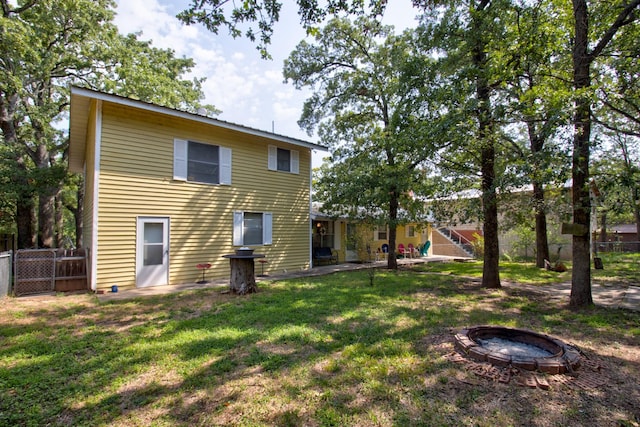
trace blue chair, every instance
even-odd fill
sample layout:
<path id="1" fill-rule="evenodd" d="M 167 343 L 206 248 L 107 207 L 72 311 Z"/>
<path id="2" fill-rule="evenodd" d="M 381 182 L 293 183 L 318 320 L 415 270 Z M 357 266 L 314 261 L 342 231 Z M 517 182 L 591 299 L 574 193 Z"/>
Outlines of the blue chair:
<path id="1" fill-rule="evenodd" d="M 428 255 L 428 251 L 431 244 L 431 242 L 427 240 L 420 250 L 420 256 L 426 256 Z"/>

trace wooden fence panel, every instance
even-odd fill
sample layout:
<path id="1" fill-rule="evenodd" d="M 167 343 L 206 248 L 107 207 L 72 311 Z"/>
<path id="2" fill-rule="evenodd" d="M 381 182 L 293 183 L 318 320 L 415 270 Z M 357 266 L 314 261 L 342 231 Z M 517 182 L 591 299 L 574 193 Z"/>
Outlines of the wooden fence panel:
<path id="1" fill-rule="evenodd" d="M 56 292 L 62 292 L 88 290 L 87 271 L 87 259 L 85 249 L 76 249 L 74 250 L 59 250 L 56 254 L 56 268 L 55 283 L 54 287 Z"/>

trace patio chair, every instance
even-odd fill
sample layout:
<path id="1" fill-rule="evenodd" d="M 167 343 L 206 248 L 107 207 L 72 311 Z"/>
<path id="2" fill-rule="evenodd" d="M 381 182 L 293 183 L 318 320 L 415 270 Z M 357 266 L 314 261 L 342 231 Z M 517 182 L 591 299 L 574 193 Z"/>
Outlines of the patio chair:
<path id="1" fill-rule="evenodd" d="M 314 265 L 320 265 L 321 262 L 327 262 L 333 264 L 338 264 L 338 255 L 336 251 L 328 247 L 318 247 L 313 250 L 313 257 Z"/>
<path id="2" fill-rule="evenodd" d="M 406 258 L 406 249 L 404 245 L 405 244 L 400 243 L 399 245 L 398 243 L 398 254 L 401 255 Z"/>
<path id="3" fill-rule="evenodd" d="M 411 242 L 407 246 L 407 251 L 410 257 L 413 258 L 415 254 L 419 256 L 419 253 Z"/>
<path id="4" fill-rule="evenodd" d="M 431 242 L 430 241 L 426 241 L 422 246 L 420 249 L 420 256 L 428 256 L 428 251 L 431 244 Z"/>

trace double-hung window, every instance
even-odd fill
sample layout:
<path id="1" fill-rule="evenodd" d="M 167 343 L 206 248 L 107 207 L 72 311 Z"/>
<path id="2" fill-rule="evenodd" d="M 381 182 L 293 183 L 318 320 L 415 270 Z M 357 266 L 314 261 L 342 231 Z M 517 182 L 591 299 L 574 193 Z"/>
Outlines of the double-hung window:
<path id="1" fill-rule="evenodd" d="M 233 236 L 233 246 L 251 246 L 270 245 L 272 242 L 272 213 L 266 212 L 250 212 L 236 211 L 234 213 Z"/>
<path id="2" fill-rule="evenodd" d="M 174 142 L 174 179 L 178 180 L 211 184 L 231 184 L 231 149 L 215 145 L 176 139 Z"/>
<path id="3" fill-rule="evenodd" d="M 296 150 L 290 150 L 270 145 L 268 148 L 268 168 L 269 170 L 299 174 L 299 152 Z"/>
<path id="4" fill-rule="evenodd" d="M 414 225 L 407 225 L 405 229 L 406 233 L 406 237 L 415 237 L 416 235 L 416 230 Z"/>
<path id="5" fill-rule="evenodd" d="M 388 238 L 387 231 L 387 227 L 385 226 L 377 226 L 375 231 L 374 232 L 374 240 L 387 240 Z"/>

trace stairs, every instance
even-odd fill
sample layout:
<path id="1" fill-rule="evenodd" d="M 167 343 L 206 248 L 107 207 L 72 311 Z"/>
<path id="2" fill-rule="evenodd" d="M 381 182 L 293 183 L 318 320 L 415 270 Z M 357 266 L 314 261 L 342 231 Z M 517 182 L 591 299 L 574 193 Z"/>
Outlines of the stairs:
<path id="1" fill-rule="evenodd" d="M 470 257 L 475 258 L 473 246 L 469 240 L 460 234 L 446 227 L 440 227 L 435 230 L 446 238 L 449 242 L 456 246 Z"/>

